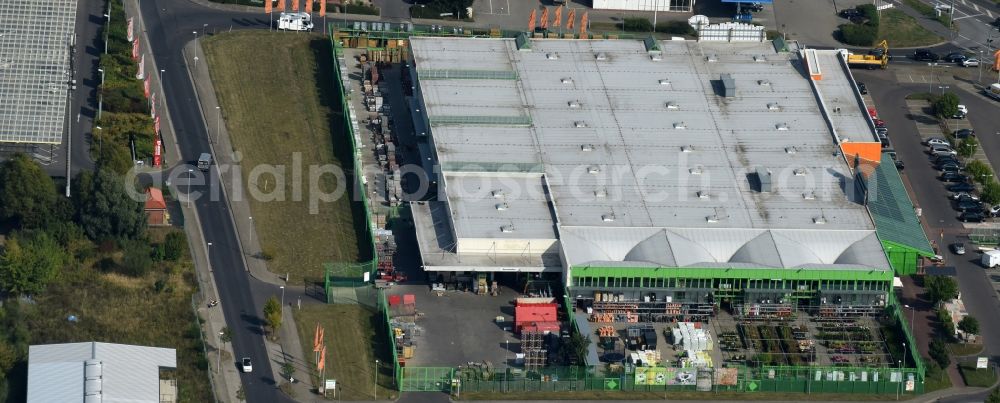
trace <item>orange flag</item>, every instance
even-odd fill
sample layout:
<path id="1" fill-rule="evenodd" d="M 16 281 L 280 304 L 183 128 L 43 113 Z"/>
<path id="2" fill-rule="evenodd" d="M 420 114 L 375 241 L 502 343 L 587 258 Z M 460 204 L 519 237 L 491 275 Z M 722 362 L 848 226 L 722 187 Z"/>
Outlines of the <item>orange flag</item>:
<path id="1" fill-rule="evenodd" d="M 318 322 L 314 331 L 314 335 L 313 350 L 314 352 L 318 352 L 320 348 L 320 326 Z"/>
<path id="2" fill-rule="evenodd" d="M 319 0 L 320 2 L 320 9 L 319 14 L 321 17 L 326 15 L 326 6 L 327 0 Z"/>
<path id="3" fill-rule="evenodd" d="M 547 7 L 543 9 L 541 16 L 540 26 L 542 30 L 545 30 L 549 28 L 549 20 L 548 22 L 549 14 L 549 10 Z"/>
<path id="4" fill-rule="evenodd" d="M 272 11 L 272 0 L 265 0 L 265 4 L 264 9 L 265 13 L 266 13 L 270 14 Z"/>
<path id="5" fill-rule="evenodd" d="M 285 0 L 278 0 L 277 7 L 276 6 L 277 11 L 284 11 L 285 9 Z"/>
<path id="6" fill-rule="evenodd" d="M 566 29 L 571 31 L 573 30 L 576 16 L 575 9 L 570 9 L 568 14 L 566 26 Z"/>
<path id="7" fill-rule="evenodd" d="M 324 346 L 321 351 L 319 360 L 317 363 L 317 369 L 321 371 L 325 368 L 326 352 L 326 346 Z"/>
<path id="8" fill-rule="evenodd" d="M 580 33 L 581 37 L 585 36 L 587 32 L 587 26 L 588 22 L 589 12 L 585 12 L 582 17 L 580 23 Z"/>
<path id="9" fill-rule="evenodd" d="M 562 23 L 562 13 L 563 7 L 561 4 L 556 10 L 554 20 L 552 26 L 555 27 L 560 27 Z"/>
<path id="10" fill-rule="evenodd" d="M 313 11 L 313 0 L 306 0 L 305 4 L 305 8 L 304 11 L 311 14 Z"/>
<path id="11" fill-rule="evenodd" d="M 294 11 L 298 11 L 299 9 L 299 0 L 292 0 L 292 10 Z"/>
<path id="12" fill-rule="evenodd" d="M 1000 50 L 997 50 L 994 54 L 994 70 L 1000 71 Z"/>
<path id="13" fill-rule="evenodd" d="M 530 14 L 529 19 L 528 26 L 528 30 L 529 32 L 533 32 L 535 31 L 536 21 L 536 10 L 533 9 Z"/>

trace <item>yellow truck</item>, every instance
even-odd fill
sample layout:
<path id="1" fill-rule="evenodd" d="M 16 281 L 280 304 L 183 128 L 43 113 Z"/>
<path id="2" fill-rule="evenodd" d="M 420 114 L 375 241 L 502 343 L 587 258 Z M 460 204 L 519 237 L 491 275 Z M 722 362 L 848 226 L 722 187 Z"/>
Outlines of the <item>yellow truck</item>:
<path id="1" fill-rule="evenodd" d="M 881 69 L 886 69 L 889 61 L 889 55 L 887 41 L 883 40 L 874 48 L 869 51 L 868 54 L 853 54 L 849 53 L 847 57 L 848 66 L 859 67 L 864 67 L 870 69 L 880 68 Z"/>

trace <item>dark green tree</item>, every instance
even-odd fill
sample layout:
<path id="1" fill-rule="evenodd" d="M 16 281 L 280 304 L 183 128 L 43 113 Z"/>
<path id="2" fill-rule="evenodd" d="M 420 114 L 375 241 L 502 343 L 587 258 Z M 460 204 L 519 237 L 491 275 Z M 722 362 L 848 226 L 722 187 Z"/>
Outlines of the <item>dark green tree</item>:
<path id="1" fill-rule="evenodd" d="M 959 330 L 972 335 L 978 335 L 980 330 L 980 326 L 978 321 L 974 316 L 968 315 L 958 322 L 958 326 Z"/>
<path id="2" fill-rule="evenodd" d="M 282 309 L 281 304 L 275 295 L 266 300 L 263 310 L 265 323 L 268 328 L 273 332 L 276 332 L 278 328 L 280 328 L 282 320 Z"/>
<path id="3" fill-rule="evenodd" d="M 43 171 L 39 165 L 23 154 L 17 153 L 0 166 L 0 220 L 11 220 L 16 227 L 31 228 L 37 228 L 42 226 L 49 220 L 57 220 L 61 217 L 53 217 L 55 211 L 57 213 L 62 211 L 55 208 L 59 197 L 54 184 L 50 177 Z"/>
<path id="4" fill-rule="evenodd" d="M 137 239 L 142 236 L 146 227 L 146 218 L 143 208 L 143 202 L 133 198 L 125 186 L 135 187 L 132 183 L 126 184 L 121 176 L 106 170 L 101 169 L 97 174 L 92 183 L 91 190 L 80 189 L 88 195 L 84 197 L 80 206 L 80 223 L 89 237 L 93 240 L 98 241 L 109 239 Z M 133 190 L 132 194 L 142 194 Z"/>
<path id="5" fill-rule="evenodd" d="M 123 244 L 124 254 L 121 267 L 124 274 L 134 277 L 141 277 L 148 273 L 152 265 L 151 249 L 147 243 L 140 241 L 128 241 Z"/>
<path id="6" fill-rule="evenodd" d="M 1000 388 L 994 388 L 988 396 L 985 402 L 988 403 L 1000 403 Z"/>
<path id="7" fill-rule="evenodd" d="M 941 302 L 950 300 L 956 298 L 959 292 L 957 283 L 951 277 L 943 276 L 927 276 L 925 279 L 925 289 L 929 300 L 933 305 Z"/>
<path id="8" fill-rule="evenodd" d="M 186 240 L 183 232 L 175 231 L 167 234 L 164 241 L 164 258 L 173 261 L 179 260 L 184 255 L 186 248 Z"/>
<path id="9" fill-rule="evenodd" d="M 939 338 L 935 338 L 929 346 L 928 352 L 932 359 L 938 363 L 942 368 L 947 368 L 950 363 L 950 357 L 947 350 L 945 342 Z"/>
<path id="10" fill-rule="evenodd" d="M 10 237 L 0 252 L 0 289 L 6 292 L 17 295 L 39 293 L 44 290 L 47 283 L 56 277 L 60 268 L 66 263 L 67 256 L 63 249 L 54 239 L 44 232 L 31 232 L 29 233 L 17 233 Z"/>
<path id="11" fill-rule="evenodd" d="M 945 93 L 934 100 L 932 104 L 935 114 L 944 118 L 949 118 L 958 113 L 958 106 L 960 101 L 957 95 L 953 93 Z"/>
<path id="12" fill-rule="evenodd" d="M 557 352 L 557 358 L 566 365 L 573 363 L 581 363 L 585 362 L 588 349 L 591 343 L 590 338 L 579 333 L 573 330 L 569 339 L 562 342 L 559 346 Z"/>
<path id="13" fill-rule="evenodd" d="M 961 140 L 957 149 L 959 155 L 965 158 L 971 158 L 975 154 L 978 149 L 978 141 L 972 137 L 968 137 L 968 138 Z"/>
<path id="14" fill-rule="evenodd" d="M 981 196 L 983 201 L 991 205 L 995 205 L 1000 204 L 1000 184 L 995 180 L 991 180 L 983 186 L 983 188 Z"/>

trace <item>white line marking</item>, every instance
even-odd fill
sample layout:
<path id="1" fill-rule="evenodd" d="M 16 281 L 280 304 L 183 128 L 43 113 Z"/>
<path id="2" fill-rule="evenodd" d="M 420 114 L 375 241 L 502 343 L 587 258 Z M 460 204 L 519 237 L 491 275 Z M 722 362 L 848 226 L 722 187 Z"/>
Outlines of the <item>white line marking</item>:
<path id="1" fill-rule="evenodd" d="M 993 18 L 994 18 L 992 13 L 988 9 L 986 10 L 985 11 L 988 17 L 992 19 Z M 987 25 L 989 25 L 988 23 Z"/>
<path id="2" fill-rule="evenodd" d="M 977 4 L 973 3 L 972 6 L 978 13 L 980 11 L 979 8 Z"/>
<path id="3" fill-rule="evenodd" d="M 954 18 L 953 21 L 955 21 L 967 18 L 980 16 L 985 15 L 981 13 L 979 14 L 971 15 L 967 15 L 960 17 Z"/>

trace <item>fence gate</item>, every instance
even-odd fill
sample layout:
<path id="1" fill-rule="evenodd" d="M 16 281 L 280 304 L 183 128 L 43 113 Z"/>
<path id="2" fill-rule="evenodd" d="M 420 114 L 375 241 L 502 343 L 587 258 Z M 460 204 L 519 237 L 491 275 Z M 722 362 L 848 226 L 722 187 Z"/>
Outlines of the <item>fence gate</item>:
<path id="1" fill-rule="evenodd" d="M 454 377 L 454 369 L 445 367 L 403 367 L 400 388 L 401 392 L 450 392 L 452 380 Z"/>

